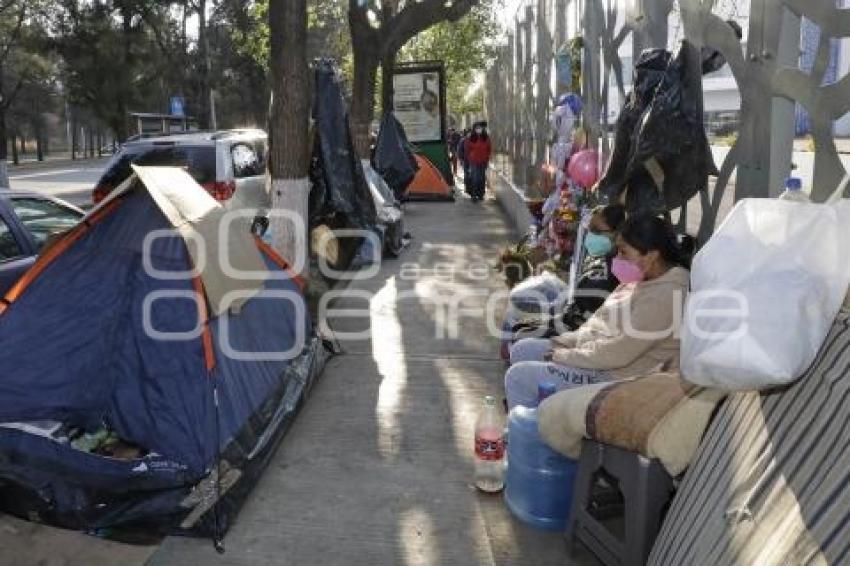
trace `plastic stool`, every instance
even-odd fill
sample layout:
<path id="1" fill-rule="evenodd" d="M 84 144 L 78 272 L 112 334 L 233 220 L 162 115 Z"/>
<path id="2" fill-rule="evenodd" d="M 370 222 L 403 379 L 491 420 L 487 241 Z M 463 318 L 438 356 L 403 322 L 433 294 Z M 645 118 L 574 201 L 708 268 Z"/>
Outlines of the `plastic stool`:
<path id="1" fill-rule="evenodd" d="M 674 491 L 673 480 L 658 460 L 651 460 L 637 453 L 585 439 L 582 445 L 582 450 L 575 482 L 570 517 L 567 524 L 566 535 L 573 549 L 579 539 L 605 566 L 631 566 L 644 565 L 659 531 L 665 508 L 672 498 Z M 625 523 L 625 540 L 620 540 L 609 531 L 592 509 L 596 505 L 594 491 L 595 477 L 598 471 L 603 471 L 618 481 L 623 497 L 623 516 Z"/>

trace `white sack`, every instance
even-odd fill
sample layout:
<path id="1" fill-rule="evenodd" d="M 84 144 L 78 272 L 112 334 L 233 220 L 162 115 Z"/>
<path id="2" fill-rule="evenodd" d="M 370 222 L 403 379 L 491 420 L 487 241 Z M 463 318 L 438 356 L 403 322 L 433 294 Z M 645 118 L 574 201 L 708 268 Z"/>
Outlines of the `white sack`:
<path id="1" fill-rule="evenodd" d="M 758 390 L 791 383 L 804 373 L 814 360 L 841 306 L 850 284 L 850 205 L 846 200 L 830 205 L 781 201 L 773 199 L 747 199 L 738 203 L 717 232 L 696 256 L 691 274 L 692 288 L 687 301 L 681 345 L 681 365 L 684 378 L 698 385 L 728 390 Z"/>

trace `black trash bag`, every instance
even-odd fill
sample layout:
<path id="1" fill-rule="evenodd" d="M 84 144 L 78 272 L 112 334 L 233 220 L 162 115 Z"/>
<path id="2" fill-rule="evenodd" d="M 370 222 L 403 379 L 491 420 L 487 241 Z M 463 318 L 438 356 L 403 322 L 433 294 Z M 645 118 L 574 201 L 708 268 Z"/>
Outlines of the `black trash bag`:
<path id="1" fill-rule="evenodd" d="M 309 201 L 310 228 L 323 223 L 339 227 L 369 230 L 373 229 L 377 220 L 373 198 L 367 184 L 360 160 L 355 152 L 348 117 L 348 113 L 342 92 L 340 76 L 332 60 L 322 59 L 315 62 L 315 79 L 313 113 L 315 124 L 313 149 L 309 174 L 312 186 Z"/>
<path id="2" fill-rule="evenodd" d="M 693 45 L 684 40 L 675 58 L 663 48 L 643 51 L 636 65 L 635 86 L 618 118 L 614 150 L 609 167 L 599 185 L 600 193 L 611 202 L 621 200 L 625 191 L 625 205 L 630 213 L 644 212 L 661 213 L 679 208 L 700 191 L 707 189 L 709 175 L 718 175 L 703 124 L 703 97 L 701 77 L 704 71 L 711 72 L 726 64 L 721 55 L 710 48 L 697 53 Z"/>
<path id="3" fill-rule="evenodd" d="M 372 161 L 373 168 L 379 173 L 393 191 L 397 200 L 402 201 L 407 188 L 413 180 L 419 169 L 414 153 L 402 125 L 395 117 L 392 112 L 386 112 L 382 120 Z"/>

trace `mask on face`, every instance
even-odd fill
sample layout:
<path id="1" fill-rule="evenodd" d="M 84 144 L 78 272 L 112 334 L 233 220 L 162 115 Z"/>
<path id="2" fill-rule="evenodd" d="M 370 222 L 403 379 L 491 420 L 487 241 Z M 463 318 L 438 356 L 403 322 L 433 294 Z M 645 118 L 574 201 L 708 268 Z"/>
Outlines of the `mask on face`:
<path id="1" fill-rule="evenodd" d="M 588 233 L 585 238 L 584 246 L 589 255 L 594 256 L 605 256 L 609 254 L 613 248 L 613 244 L 610 238 L 604 235 L 592 233 Z"/>
<path id="2" fill-rule="evenodd" d="M 483 132 L 484 131 L 480 128 L 476 128 L 475 131 L 476 134 L 481 135 Z"/>
<path id="3" fill-rule="evenodd" d="M 640 282 L 644 280 L 645 274 L 643 270 L 636 262 L 618 257 L 614 257 L 612 264 L 612 272 L 617 279 L 623 284 L 634 283 Z"/>

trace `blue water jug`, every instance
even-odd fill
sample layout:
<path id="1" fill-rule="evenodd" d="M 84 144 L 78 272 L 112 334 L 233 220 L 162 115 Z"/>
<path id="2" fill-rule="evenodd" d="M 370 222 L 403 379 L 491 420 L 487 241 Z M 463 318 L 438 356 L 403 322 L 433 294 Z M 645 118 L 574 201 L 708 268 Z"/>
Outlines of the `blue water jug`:
<path id="1" fill-rule="evenodd" d="M 508 460 L 505 484 L 505 501 L 512 513 L 522 521 L 538 529 L 560 531 L 565 529 L 572 501 L 573 484 L 578 463 L 554 451 L 545 444 L 539 435 L 537 408 L 518 406 L 511 411 L 508 420 Z M 550 393 L 541 388 L 541 398 Z"/>

